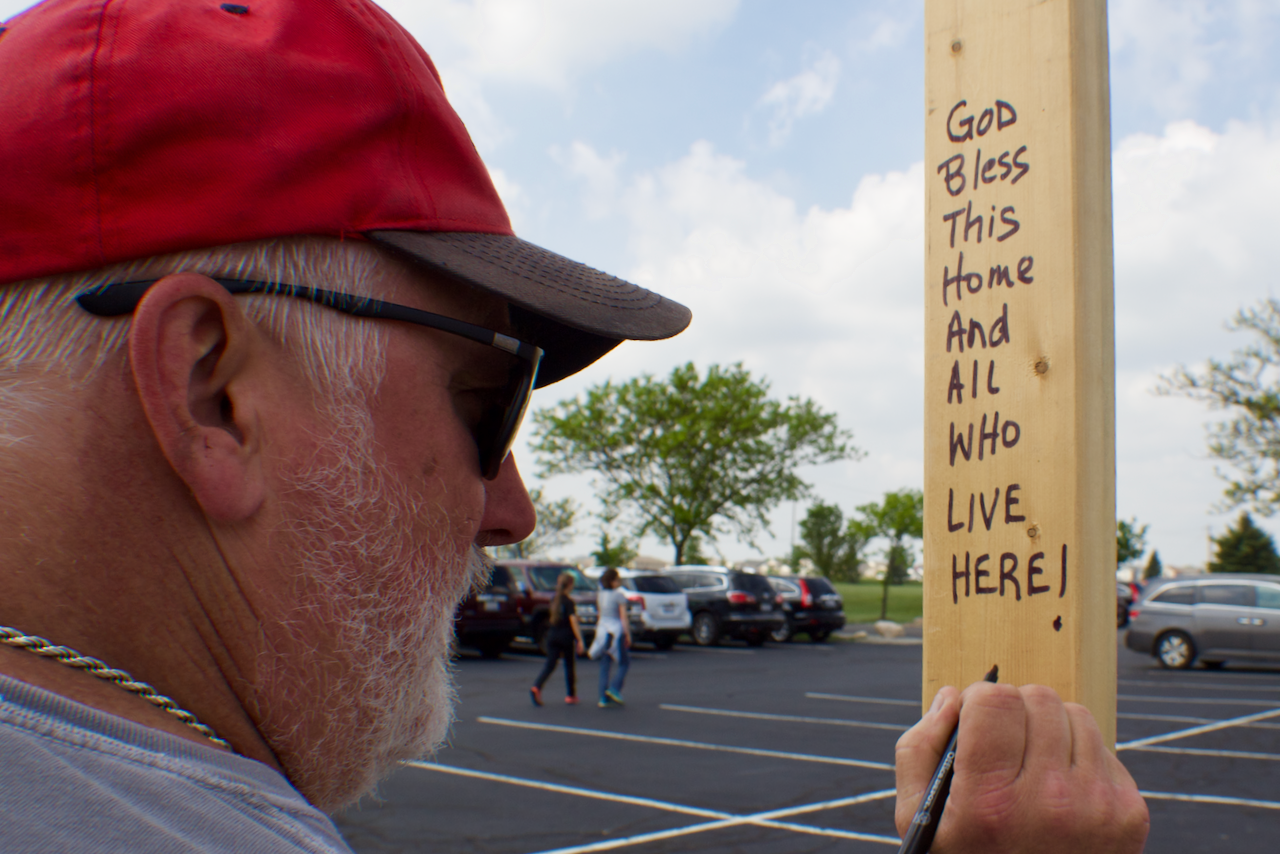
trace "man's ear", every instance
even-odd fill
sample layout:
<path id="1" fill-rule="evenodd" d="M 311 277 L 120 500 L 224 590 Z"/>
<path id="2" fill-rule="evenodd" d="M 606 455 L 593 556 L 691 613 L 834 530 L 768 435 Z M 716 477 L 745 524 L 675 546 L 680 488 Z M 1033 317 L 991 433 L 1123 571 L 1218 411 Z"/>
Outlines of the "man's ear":
<path id="1" fill-rule="evenodd" d="M 242 521 L 258 510 L 266 495 L 261 456 L 262 436 L 256 403 L 264 398 L 264 390 L 256 386 L 264 381 L 259 333 L 229 292 L 211 278 L 193 273 L 179 273 L 161 279 L 149 289 L 134 312 L 129 337 L 129 352 L 133 376 L 143 409 L 163 453 L 209 517 L 222 522 Z"/>

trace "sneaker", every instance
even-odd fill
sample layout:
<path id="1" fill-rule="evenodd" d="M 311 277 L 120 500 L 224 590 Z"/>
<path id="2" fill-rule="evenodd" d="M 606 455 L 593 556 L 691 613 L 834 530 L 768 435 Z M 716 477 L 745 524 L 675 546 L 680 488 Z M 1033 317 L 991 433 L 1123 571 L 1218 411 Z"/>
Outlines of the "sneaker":
<path id="1" fill-rule="evenodd" d="M 613 705 L 609 700 L 605 699 L 601 699 L 598 703 L 598 708 L 604 709 L 609 708 Z"/>
<path id="2" fill-rule="evenodd" d="M 530 688 L 530 694 L 533 705 L 540 707 L 542 705 L 540 688 L 534 686 Z"/>
<path id="3" fill-rule="evenodd" d="M 577 696 L 567 696 L 563 699 L 566 705 L 575 705 L 579 702 Z"/>
<path id="4" fill-rule="evenodd" d="M 622 696 L 617 692 L 612 689 L 608 689 L 605 693 L 607 700 L 620 706 L 625 705 Z"/>

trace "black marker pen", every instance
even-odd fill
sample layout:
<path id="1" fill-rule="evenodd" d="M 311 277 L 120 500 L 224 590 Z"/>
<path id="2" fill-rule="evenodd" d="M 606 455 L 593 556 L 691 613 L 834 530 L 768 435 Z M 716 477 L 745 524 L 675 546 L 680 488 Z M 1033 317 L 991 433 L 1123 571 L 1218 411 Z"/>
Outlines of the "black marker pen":
<path id="1" fill-rule="evenodd" d="M 958 729 L 958 721 L 939 763 L 926 789 L 925 794 L 899 849 L 899 854 L 924 854 L 929 850 L 937 830 L 949 792 L 954 771 Z M 998 680 L 998 664 L 985 675 L 984 681 L 994 683 Z"/>

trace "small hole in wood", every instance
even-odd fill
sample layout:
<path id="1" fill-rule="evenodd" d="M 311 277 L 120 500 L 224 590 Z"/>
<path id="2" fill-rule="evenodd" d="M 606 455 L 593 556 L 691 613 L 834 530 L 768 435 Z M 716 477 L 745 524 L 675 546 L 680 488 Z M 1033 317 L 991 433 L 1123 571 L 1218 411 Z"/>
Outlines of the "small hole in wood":
<path id="1" fill-rule="evenodd" d="M 957 54 L 961 52 L 962 48 L 962 42 L 957 39 L 952 42 L 950 46 L 951 50 L 953 54 Z"/>
<path id="2" fill-rule="evenodd" d="M 1034 538 L 1038 536 L 1039 532 L 1038 527 L 1033 526 L 1027 530 L 1027 533 L 1030 538 Z"/>
<path id="3" fill-rule="evenodd" d="M 1048 372 L 1049 366 L 1048 359 L 1043 357 L 1034 362 L 1034 369 L 1036 373 L 1042 375 Z"/>

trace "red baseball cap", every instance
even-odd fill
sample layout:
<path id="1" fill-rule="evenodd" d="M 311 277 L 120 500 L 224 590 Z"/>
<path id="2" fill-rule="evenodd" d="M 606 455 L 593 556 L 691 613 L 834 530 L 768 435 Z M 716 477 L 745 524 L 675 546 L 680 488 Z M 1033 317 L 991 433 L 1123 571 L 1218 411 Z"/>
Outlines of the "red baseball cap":
<path id="1" fill-rule="evenodd" d="M 2 25 L 0 42 L 0 285 L 178 251 L 294 235 L 366 239 L 435 270 L 507 298 L 520 333 L 546 350 L 539 386 L 578 371 L 623 340 L 671 337 L 689 325 L 690 311 L 676 302 L 516 238 L 503 205 L 463 124 L 446 100 L 435 66 L 417 42 L 383 10 L 366 0 L 46 0 Z"/>

